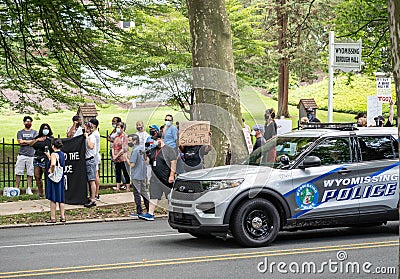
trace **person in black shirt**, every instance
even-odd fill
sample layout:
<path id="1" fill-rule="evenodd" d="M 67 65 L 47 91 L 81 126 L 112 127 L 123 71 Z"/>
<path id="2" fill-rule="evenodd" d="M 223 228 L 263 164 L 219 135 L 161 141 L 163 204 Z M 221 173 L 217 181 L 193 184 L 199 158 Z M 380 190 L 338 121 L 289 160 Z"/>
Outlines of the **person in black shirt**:
<path id="1" fill-rule="evenodd" d="M 39 132 L 35 139 L 31 141 L 30 146 L 32 146 L 35 151 L 33 163 L 34 167 L 34 175 L 38 189 L 38 195 L 43 198 L 44 194 L 42 176 L 48 172 L 46 171 L 48 159 L 44 152 L 52 151 L 51 144 L 53 139 L 53 135 L 52 131 L 50 127 L 47 123 L 43 123 L 40 127 Z"/>
<path id="2" fill-rule="evenodd" d="M 252 127 L 252 128 L 255 133 L 256 141 L 253 147 L 253 151 L 260 147 L 266 143 L 266 141 L 263 135 L 264 135 L 264 126 L 261 124 L 257 124 Z"/>
<path id="3" fill-rule="evenodd" d="M 264 136 L 265 140 L 267 140 L 277 135 L 277 125 L 275 121 L 275 110 L 272 108 L 268 109 L 267 109 L 264 116 L 265 120 L 264 131 Z"/>
<path id="4" fill-rule="evenodd" d="M 390 111 L 388 120 L 385 124 L 385 120 L 383 116 L 381 115 L 378 116 L 374 118 L 377 127 L 392 127 L 393 125 L 394 116 L 393 101 L 391 101 L 390 104 Z"/>
<path id="5" fill-rule="evenodd" d="M 157 205 L 159 200 L 161 200 L 163 193 L 167 197 L 171 190 L 173 183 L 175 179 L 177 156 L 175 150 L 169 146 L 164 144 L 164 140 L 161 138 L 157 138 L 157 146 L 153 148 L 148 151 L 148 157 L 149 163 L 152 168 L 152 173 L 150 181 L 150 199 L 149 210 L 146 214 L 142 214 L 138 215 L 139 218 L 144 219 L 150 221 L 154 221 L 154 210 Z"/>

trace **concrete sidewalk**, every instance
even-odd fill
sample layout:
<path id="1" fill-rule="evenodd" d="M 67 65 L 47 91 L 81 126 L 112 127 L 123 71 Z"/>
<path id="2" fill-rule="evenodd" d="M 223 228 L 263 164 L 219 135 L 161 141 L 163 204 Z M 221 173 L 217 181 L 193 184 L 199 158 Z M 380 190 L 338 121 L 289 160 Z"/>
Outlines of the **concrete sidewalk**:
<path id="1" fill-rule="evenodd" d="M 28 213 L 43 212 L 50 212 L 50 204 L 49 200 L 45 199 L 38 199 L 40 200 L 35 200 L 21 201 L 0 203 L 0 216 L 20 214 Z M 132 192 L 122 192 L 124 193 L 107 194 L 101 195 L 100 200 L 96 202 L 96 206 L 104 206 L 134 202 Z M 65 209 L 70 209 L 83 208 L 83 205 L 69 205 L 65 204 Z"/>

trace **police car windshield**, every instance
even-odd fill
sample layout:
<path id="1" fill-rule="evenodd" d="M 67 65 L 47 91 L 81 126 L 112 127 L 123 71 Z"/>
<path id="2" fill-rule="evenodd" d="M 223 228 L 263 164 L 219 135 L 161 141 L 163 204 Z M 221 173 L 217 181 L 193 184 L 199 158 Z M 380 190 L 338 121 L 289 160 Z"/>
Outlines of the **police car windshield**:
<path id="1" fill-rule="evenodd" d="M 285 168 L 280 162 L 281 157 L 285 155 L 288 156 L 289 160 L 292 161 L 302 153 L 309 146 L 316 140 L 319 138 L 317 137 L 297 137 L 279 136 L 269 140 L 261 147 L 252 152 L 244 163 L 248 165 L 260 165 L 269 166 L 275 168 Z"/>

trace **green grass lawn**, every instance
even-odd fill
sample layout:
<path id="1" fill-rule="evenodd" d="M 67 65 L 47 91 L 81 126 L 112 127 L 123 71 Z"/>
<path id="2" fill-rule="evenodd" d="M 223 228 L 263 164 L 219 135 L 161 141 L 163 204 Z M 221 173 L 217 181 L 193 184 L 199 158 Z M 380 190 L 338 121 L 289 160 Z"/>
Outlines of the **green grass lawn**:
<path id="1" fill-rule="evenodd" d="M 114 105 L 109 105 L 98 107 L 98 119 L 100 123 L 99 129 L 102 136 L 106 135 L 107 130 L 111 131 L 111 120 L 114 116 L 118 116 L 127 123 L 127 134 L 132 133 L 136 131 L 136 121 L 143 120 L 146 126 L 153 124 L 163 125 L 165 115 L 170 114 L 174 115 L 174 121 L 185 121 L 186 119 L 181 111 L 177 111 L 167 106 L 163 106 L 148 108 L 142 108 L 122 109 Z M 265 109 L 272 107 L 277 111 L 277 101 L 263 95 L 251 88 L 247 88 L 241 92 L 241 103 L 242 113 L 248 125 L 251 126 L 257 123 L 263 123 Z M 72 117 L 76 114 L 76 110 L 62 111 L 64 112 L 51 113 L 47 115 L 34 115 L 33 129 L 38 130 L 42 123 L 48 123 L 51 127 L 55 136 L 59 135 L 65 137 L 67 128 L 72 124 Z M 0 116 L 0 122 L 3 123 L 1 136 L 7 143 L 11 143 L 12 139 L 16 140 L 16 135 L 17 131 L 23 128 L 22 120 L 25 114 L 21 114 L 9 111 L 3 111 Z M 334 122 L 349 122 L 354 121 L 354 114 L 340 113 L 334 113 Z M 293 105 L 289 105 L 289 110 L 293 124 L 293 127 L 297 127 L 298 115 L 297 107 Z M 317 116 L 322 122 L 327 121 L 327 111 L 321 110 L 317 110 Z M 100 148 L 105 151 L 105 142 Z"/>

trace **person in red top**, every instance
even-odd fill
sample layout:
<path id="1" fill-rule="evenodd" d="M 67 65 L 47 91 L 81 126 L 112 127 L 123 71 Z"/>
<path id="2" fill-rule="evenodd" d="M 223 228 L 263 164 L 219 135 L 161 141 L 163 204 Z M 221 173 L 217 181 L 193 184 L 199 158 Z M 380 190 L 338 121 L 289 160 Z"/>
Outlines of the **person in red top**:
<path id="1" fill-rule="evenodd" d="M 129 149 L 128 144 L 128 137 L 124 130 L 124 123 L 120 122 L 116 126 L 116 130 L 117 136 L 114 138 L 112 152 L 112 159 L 115 165 L 116 179 L 116 191 L 119 192 L 122 178 L 122 173 L 123 173 L 125 180 L 126 191 L 129 192 L 130 190 L 130 178 L 126 166 L 125 162 L 128 161 L 128 153 Z"/>

